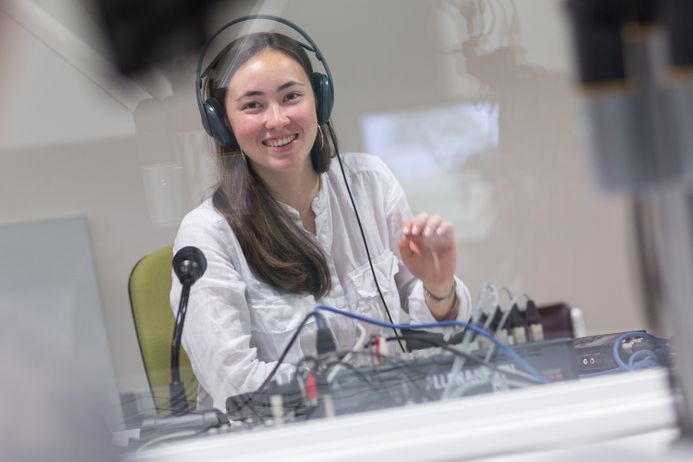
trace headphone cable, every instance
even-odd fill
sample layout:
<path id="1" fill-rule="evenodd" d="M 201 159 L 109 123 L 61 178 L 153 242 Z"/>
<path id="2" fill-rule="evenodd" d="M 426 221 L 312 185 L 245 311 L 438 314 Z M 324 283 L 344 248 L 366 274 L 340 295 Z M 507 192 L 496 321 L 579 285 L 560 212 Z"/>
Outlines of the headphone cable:
<path id="1" fill-rule="evenodd" d="M 394 324 L 390 311 L 381 290 L 373 265 L 372 260 L 360 217 L 350 188 L 344 168 L 339 151 L 334 130 L 330 121 L 327 121 L 326 123 L 335 151 L 350 201 L 354 211 L 360 233 L 362 238 L 370 269 L 379 295 L 390 323 Z M 407 352 L 401 340 L 401 337 L 396 328 L 392 327 L 394 333 L 402 352 Z"/>

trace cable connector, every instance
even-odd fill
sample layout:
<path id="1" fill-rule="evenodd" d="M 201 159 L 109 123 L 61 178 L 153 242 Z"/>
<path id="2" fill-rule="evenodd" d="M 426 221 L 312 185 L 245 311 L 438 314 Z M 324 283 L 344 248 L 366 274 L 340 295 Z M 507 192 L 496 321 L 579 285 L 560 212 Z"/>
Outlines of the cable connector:
<path id="1" fill-rule="evenodd" d="M 382 336 L 377 336 L 375 343 L 375 348 L 376 358 L 378 362 L 382 362 L 383 358 L 389 354 L 389 350 L 388 345 L 387 338 Z"/>
<path id="2" fill-rule="evenodd" d="M 320 316 L 319 315 L 317 324 L 316 343 L 316 349 L 319 356 L 330 353 L 333 353 L 337 351 L 336 341 L 332 332 L 324 317 Z"/>
<path id="3" fill-rule="evenodd" d="M 510 313 L 508 321 L 506 323 L 506 327 L 510 332 L 512 336 L 514 344 L 523 344 L 527 341 L 525 328 L 524 327 L 525 319 L 516 302 L 512 306 Z"/>
<path id="4" fill-rule="evenodd" d="M 496 332 L 501 321 L 503 317 L 503 313 L 500 306 L 496 306 L 492 313 L 488 317 L 484 324 L 483 328 L 491 332 Z M 479 338 L 480 347 L 483 349 L 490 348 L 493 342 L 486 338 Z M 503 343 L 507 345 L 507 335 L 505 340 L 498 339 Z"/>
<path id="5" fill-rule="evenodd" d="M 490 319 L 486 321 L 485 328 L 489 331 L 493 332 L 497 330 L 501 321 L 503 317 L 503 312 L 500 306 L 496 306 L 493 312 L 489 317 Z"/>
<path id="6" fill-rule="evenodd" d="M 495 337 L 501 342 L 507 345 L 512 345 L 511 338 L 510 336 L 509 338 L 508 331 L 505 329 L 500 329 L 502 330 L 498 331 Z M 490 347 L 493 348 L 493 346 Z"/>
<path id="7" fill-rule="evenodd" d="M 316 404 L 318 400 L 319 396 L 318 386 L 317 383 L 316 378 L 313 374 L 309 374 L 306 378 L 305 383 L 305 396 L 307 401 L 312 404 Z"/>
<path id="8" fill-rule="evenodd" d="M 532 341 L 535 342 L 540 342 L 544 340 L 543 326 L 540 324 L 531 324 L 529 327 L 530 336 Z"/>
<path id="9" fill-rule="evenodd" d="M 514 340 L 514 344 L 518 345 L 527 343 L 527 335 L 526 331 L 524 327 L 516 327 L 512 328 L 512 336 Z"/>
<path id="10" fill-rule="evenodd" d="M 533 324 L 537 324 L 541 323 L 541 318 L 538 310 L 533 300 L 529 299 L 526 304 L 525 313 L 526 323 L 530 325 Z"/>
<path id="11" fill-rule="evenodd" d="M 272 415 L 275 425 L 280 426 L 284 424 L 284 409 L 283 396 L 280 394 L 274 394 L 270 396 L 270 402 Z"/>
<path id="12" fill-rule="evenodd" d="M 525 317 L 528 327 L 530 337 L 533 342 L 539 342 L 544 340 L 543 326 L 542 326 L 539 312 L 533 300 L 528 299 L 526 304 Z"/>

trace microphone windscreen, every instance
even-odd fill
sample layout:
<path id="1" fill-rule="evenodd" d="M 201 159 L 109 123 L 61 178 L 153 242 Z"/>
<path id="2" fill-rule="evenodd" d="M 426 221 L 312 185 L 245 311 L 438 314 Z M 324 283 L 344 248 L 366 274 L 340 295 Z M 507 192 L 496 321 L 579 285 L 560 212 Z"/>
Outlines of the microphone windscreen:
<path id="1" fill-rule="evenodd" d="M 203 253 L 199 248 L 192 246 L 188 246 L 179 250 L 173 258 L 172 264 L 175 273 L 181 283 L 189 282 L 192 285 L 206 272 L 207 262 Z"/>

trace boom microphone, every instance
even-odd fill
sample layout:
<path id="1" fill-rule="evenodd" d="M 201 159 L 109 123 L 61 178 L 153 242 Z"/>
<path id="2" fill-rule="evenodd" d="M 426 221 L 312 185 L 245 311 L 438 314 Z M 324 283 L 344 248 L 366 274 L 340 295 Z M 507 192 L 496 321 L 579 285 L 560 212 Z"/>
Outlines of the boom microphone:
<path id="1" fill-rule="evenodd" d="M 180 282 L 184 285 L 188 280 L 191 286 L 193 284 L 205 273 L 207 265 L 205 256 L 200 249 L 192 246 L 188 246 L 179 250 L 174 257 L 172 263 L 174 271 Z"/>
<path id="2" fill-rule="evenodd" d="M 180 415 L 188 412 L 188 407 L 184 384 L 180 381 L 180 350 L 183 328 L 191 286 L 205 273 L 207 265 L 206 258 L 199 248 L 188 246 L 179 250 L 174 257 L 172 263 L 174 272 L 182 285 L 181 295 L 173 334 L 171 350 L 171 380 L 169 388 L 170 405 L 171 413 L 175 415 Z"/>

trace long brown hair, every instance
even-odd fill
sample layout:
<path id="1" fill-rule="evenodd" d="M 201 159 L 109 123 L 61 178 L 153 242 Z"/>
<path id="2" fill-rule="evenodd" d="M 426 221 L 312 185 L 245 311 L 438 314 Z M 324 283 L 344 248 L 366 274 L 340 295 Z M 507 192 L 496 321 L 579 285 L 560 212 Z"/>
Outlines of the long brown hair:
<path id="1" fill-rule="evenodd" d="M 274 286 L 292 293 L 311 293 L 317 298 L 329 292 L 331 285 L 328 265 L 325 257 L 316 243 L 305 231 L 295 224 L 291 217 L 272 196 L 266 184 L 255 172 L 245 156 L 240 155 L 240 148 L 234 136 L 232 149 L 225 151 L 221 146 L 217 147 L 220 163 L 219 183 L 213 195 L 213 205 L 224 216 L 236 235 L 249 265 L 258 278 Z M 209 73 L 206 88 L 207 93 L 224 102 L 228 83 L 239 67 L 261 51 L 270 48 L 283 53 L 300 64 L 310 79 L 313 71 L 310 60 L 300 44 L 287 36 L 275 33 L 252 33 L 237 39 L 226 48 Z M 310 155 L 313 168 L 318 174 L 327 171 L 336 148 L 327 134 L 329 129 L 324 123 L 311 149 Z"/>

